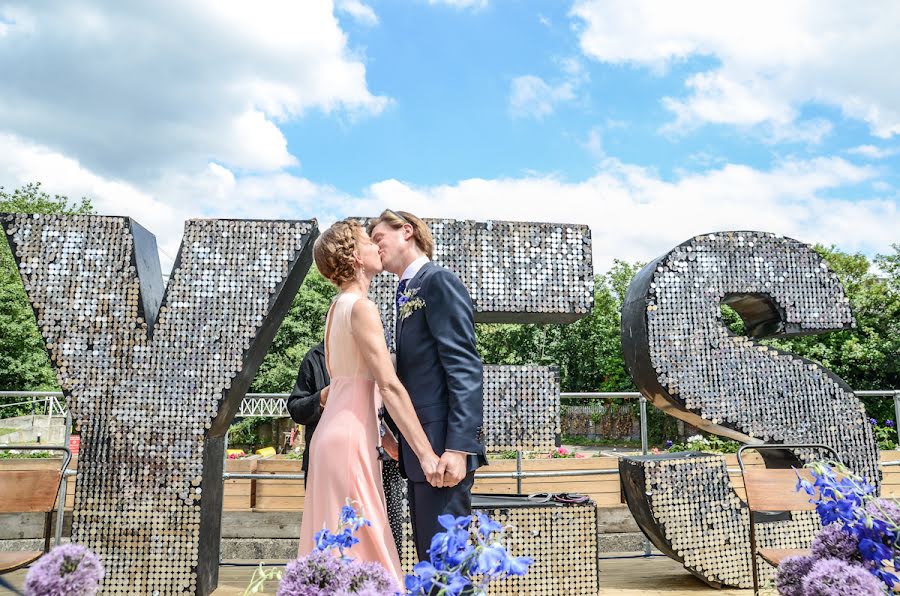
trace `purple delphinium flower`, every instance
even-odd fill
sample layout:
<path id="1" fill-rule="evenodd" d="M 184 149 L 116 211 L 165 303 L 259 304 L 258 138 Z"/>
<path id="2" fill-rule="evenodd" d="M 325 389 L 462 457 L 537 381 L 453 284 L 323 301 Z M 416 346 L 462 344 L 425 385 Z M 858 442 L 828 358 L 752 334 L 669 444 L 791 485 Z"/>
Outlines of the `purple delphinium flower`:
<path id="1" fill-rule="evenodd" d="M 277 596 L 320 596 L 329 595 L 346 588 L 348 581 L 344 566 L 338 558 L 329 552 L 321 551 L 314 551 L 308 555 L 301 557 L 287 565 L 277 592 Z"/>
<path id="2" fill-rule="evenodd" d="M 800 555 L 786 558 L 778 566 L 775 577 L 775 582 L 778 593 L 782 596 L 804 596 L 804 592 L 802 582 L 816 560 L 815 556 L 809 555 Z"/>
<path id="3" fill-rule="evenodd" d="M 818 596 L 841 596 L 852 595 L 859 596 L 884 594 L 884 584 L 877 579 L 861 564 L 848 562 L 836 559 L 821 559 L 814 563 L 802 582 L 803 593 Z"/>
<path id="4" fill-rule="evenodd" d="M 831 524 L 822 528 L 812 543 L 812 553 L 818 559 L 839 559 L 847 561 L 859 560 L 859 539 L 848 531 L 840 524 Z"/>
<path id="5" fill-rule="evenodd" d="M 671 440 L 667 440 L 665 443 L 666 448 L 671 448 L 673 445 L 673 441 Z"/>
<path id="6" fill-rule="evenodd" d="M 98 591 L 100 582 L 106 573 L 97 555 L 85 547 L 77 544 L 68 544 L 55 547 L 37 561 L 28 571 L 24 587 L 26 596 L 93 596 Z"/>
<path id="7" fill-rule="evenodd" d="M 874 426 L 877 425 L 877 420 L 873 418 L 869 418 L 869 423 Z"/>
<path id="8" fill-rule="evenodd" d="M 885 420 L 885 426 L 889 428 L 893 428 L 894 426 L 894 422 L 892 419 L 889 419 Z"/>

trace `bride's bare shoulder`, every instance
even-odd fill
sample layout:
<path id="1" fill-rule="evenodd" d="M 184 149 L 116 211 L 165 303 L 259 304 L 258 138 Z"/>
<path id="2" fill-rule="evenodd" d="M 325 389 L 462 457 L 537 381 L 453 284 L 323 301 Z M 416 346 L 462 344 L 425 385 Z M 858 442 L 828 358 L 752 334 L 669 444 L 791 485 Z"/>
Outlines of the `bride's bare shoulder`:
<path id="1" fill-rule="evenodd" d="M 355 301 L 352 307 L 352 312 L 351 316 L 354 321 L 359 320 L 370 320 L 374 319 L 380 321 L 380 313 L 378 307 L 373 301 L 366 297 L 361 297 Z"/>

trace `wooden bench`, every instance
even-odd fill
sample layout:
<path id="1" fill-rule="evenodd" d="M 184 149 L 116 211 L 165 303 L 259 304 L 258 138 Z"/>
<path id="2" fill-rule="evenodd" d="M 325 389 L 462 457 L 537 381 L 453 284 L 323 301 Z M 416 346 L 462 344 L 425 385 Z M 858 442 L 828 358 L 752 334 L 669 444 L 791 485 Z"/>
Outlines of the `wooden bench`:
<path id="1" fill-rule="evenodd" d="M 834 460 L 838 457 L 832 448 L 822 445 L 745 445 L 738 450 L 738 460 L 742 473 L 747 505 L 750 512 L 750 530 L 751 564 L 754 594 L 759 594 L 759 581 L 756 555 L 766 562 L 776 567 L 786 558 L 810 553 L 809 549 L 757 548 L 755 525 L 760 523 L 754 513 L 778 513 L 815 510 L 816 506 L 810 502 L 812 497 L 803 490 L 797 491 L 798 475 L 812 484 L 815 480 L 810 469 L 776 469 L 760 467 L 745 467 L 743 455 L 746 450 L 762 451 L 766 450 L 817 449 L 830 452 Z"/>
<path id="2" fill-rule="evenodd" d="M 63 474 L 71 458 L 69 450 L 64 447 L 40 447 L 40 451 L 59 451 L 64 452 L 63 462 L 59 469 L 31 470 L 0 470 L 0 513 L 31 513 L 40 512 L 45 513 L 44 530 L 44 547 L 42 551 L 24 551 L 0 552 L 0 574 L 17 570 L 35 561 L 49 550 L 52 524 L 52 512 L 56 505 Z M 34 450 L 35 446 L 4 446 L 3 450 Z"/>

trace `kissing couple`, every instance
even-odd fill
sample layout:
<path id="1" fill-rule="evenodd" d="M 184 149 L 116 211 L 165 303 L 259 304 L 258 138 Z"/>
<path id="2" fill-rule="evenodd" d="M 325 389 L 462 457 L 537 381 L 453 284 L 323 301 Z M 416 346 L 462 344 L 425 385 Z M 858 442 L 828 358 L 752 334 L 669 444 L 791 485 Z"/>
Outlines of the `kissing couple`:
<path id="1" fill-rule="evenodd" d="M 397 455 L 401 473 L 407 480 L 409 506 L 418 558 L 426 561 L 433 536 L 443 530 L 438 521 L 439 515 L 470 516 L 475 469 L 487 463 L 482 431 L 483 365 L 476 349 L 473 302 L 457 275 L 431 262 L 435 242 L 425 222 L 408 212 L 386 210 L 366 228 L 353 220 L 338 221 L 319 236 L 313 249 L 317 269 L 340 290 L 329 308 L 325 328 L 325 363 L 331 381 L 321 418 L 312 439 L 299 551 L 301 556 L 315 549 L 314 535 L 324 527 L 333 528 L 348 498 L 372 525 L 361 528 L 351 554 L 356 559 L 381 563 L 402 584 L 403 572 L 388 520 L 378 448 Z M 373 277 L 386 270 L 400 277 L 395 297 L 396 370 L 387 346 L 379 309 L 367 296 Z M 381 437 L 378 414 L 383 404 L 400 434 L 396 439 L 388 429 Z"/>

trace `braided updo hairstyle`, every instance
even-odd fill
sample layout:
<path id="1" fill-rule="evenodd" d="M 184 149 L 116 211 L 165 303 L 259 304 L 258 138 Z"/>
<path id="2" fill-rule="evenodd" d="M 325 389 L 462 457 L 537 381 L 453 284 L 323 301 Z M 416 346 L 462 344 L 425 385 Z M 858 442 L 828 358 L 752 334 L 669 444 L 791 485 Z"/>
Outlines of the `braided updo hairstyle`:
<path id="1" fill-rule="evenodd" d="M 314 245 L 314 259 L 319 272 L 339 288 L 345 283 L 353 279 L 356 275 L 353 251 L 357 249 L 357 244 L 364 229 L 360 223 L 351 219 L 345 219 L 335 223 L 318 237 Z"/>

